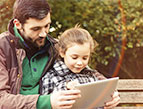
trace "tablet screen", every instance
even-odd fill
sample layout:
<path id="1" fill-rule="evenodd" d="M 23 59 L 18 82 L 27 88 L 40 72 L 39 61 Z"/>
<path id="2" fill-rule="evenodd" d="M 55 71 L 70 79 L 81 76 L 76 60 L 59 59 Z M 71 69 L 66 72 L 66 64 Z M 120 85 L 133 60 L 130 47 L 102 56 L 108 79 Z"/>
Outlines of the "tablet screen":
<path id="1" fill-rule="evenodd" d="M 118 77 L 113 77 L 115 78 L 104 79 L 106 80 L 100 80 L 93 82 L 84 84 L 80 84 L 75 86 L 77 89 L 81 90 L 81 98 L 76 100 L 75 104 L 73 105 L 73 109 L 87 109 L 87 108 L 89 109 L 97 107 L 101 107 L 104 106 L 105 102 L 107 102 L 111 100 L 112 99 L 111 96 L 115 90 L 119 79 Z"/>

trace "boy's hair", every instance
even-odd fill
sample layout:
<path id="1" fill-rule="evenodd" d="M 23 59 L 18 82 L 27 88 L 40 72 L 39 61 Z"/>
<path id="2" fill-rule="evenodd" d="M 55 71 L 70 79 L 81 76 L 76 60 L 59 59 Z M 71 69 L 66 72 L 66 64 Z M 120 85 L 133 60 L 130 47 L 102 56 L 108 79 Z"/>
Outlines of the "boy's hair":
<path id="1" fill-rule="evenodd" d="M 97 43 L 93 41 L 93 39 L 88 31 L 82 28 L 78 25 L 74 26 L 76 27 L 66 30 L 59 38 L 59 49 L 64 53 L 65 53 L 67 49 L 75 43 L 76 44 L 83 44 L 88 42 L 90 45 L 90 50 L 92 53 L 95 47 L 96 45 L 97 47 Z"/>
<path id="2" fill-rule="evenodd" d="M 16 1 L 13 8 L 13 16 L 14 18 L 19 20 L 20 22 L 20 23 L 24 24 L 25 23 L 27 19 L 32 18 L 38 19 L 40 20 L 46 17 L 48 13 L 50 13 L 51 10 L 49 5 L 48 4 L 46 0 L 16 0 Z"/>

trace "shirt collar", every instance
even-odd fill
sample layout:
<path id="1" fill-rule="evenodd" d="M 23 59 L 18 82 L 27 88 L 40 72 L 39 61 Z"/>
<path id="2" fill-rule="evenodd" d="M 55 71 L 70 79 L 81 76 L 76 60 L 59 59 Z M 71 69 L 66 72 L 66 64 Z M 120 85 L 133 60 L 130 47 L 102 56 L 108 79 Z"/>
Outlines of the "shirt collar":
<path id="1" fill-rule="evenodd" d="M 56 60 L 54 66 L 53 67 L 55 71 L 56 71 L 58 75 L 63 76 L 64 76 L 70 73 L 70 71 L 66 65 L 65 65 L 63 61 L 59 60 Z"/>
<path id="2" fill-rule="evenodd" d="M 54 70 L 56 71 L 59 76 L 65 76 L 71 73 L 74 73 L 70 70 L 69 69 L 61 59 L 57 59 L 55 62 L 55 64 L 53 66 Z M 91 75 L 93 71 L 94 73 L 94 70 L 88 68 L 88 66 L 87 66 L 79 73 L 84 74 Z"/>

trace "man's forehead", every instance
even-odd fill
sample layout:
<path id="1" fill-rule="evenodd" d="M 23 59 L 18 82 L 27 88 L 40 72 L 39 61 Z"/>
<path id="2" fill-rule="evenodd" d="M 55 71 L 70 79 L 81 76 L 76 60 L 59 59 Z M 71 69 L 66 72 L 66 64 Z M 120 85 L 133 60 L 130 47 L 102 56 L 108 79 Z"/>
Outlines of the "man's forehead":
<path id="1" fill-rule="evenodd" d="M 31 18 L 27 19 L 25 23 L 25 25 L 28 25 L 33 27 L 34 25 L 34 27 L 37 26 L 45 26 L 46 24 L 50 24 L 51 22 L 51 20 L 50 15 L 47 15 L 46 17 L 40 20 L 39 19 Z"/>

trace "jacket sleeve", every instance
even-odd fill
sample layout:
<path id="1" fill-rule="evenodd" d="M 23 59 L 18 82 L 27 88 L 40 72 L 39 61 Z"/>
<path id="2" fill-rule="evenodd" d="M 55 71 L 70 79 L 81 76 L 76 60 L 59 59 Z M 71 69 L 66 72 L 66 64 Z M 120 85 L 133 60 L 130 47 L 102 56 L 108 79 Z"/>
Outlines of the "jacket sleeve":
<path id="1" fill-rule="evenodd" d="M 100 73 L 96 70 L 92 69 L 88 66 L 86 66 L 85 71 L 90 72 L 95 76 L 95 78 L 99 79 L 97 80 L 102 80 L 107 79 L 104 75 Z"/>
<path id="2" fill-rule="evenodd" d="M 55 85 L 53 81 L 53 74 L 54 72 L 51 68 L 42 78 L 42 85 L 41 89 L 42 91 L 42 95 L 47 95 L 53 92 L 55 87 Z"/>
<path id="3" fill-rule="evenodd" d="M 95 72 L 95 76 L 96 76 L 98 80 L 102 80 L 106 79 L 106 77 L 100 73 L 98 71 L 94 70 Z"/>
<path id="4" fill-rule="evenodd" d="M 11 93 L 13 88 L 11 84 L 15 84 L 13 82 L 16 80 L 11 80 L 12 76 L 11 78 L 12 75 L 10 75 L 6 67 L 6 61 L 5 56 L 0 48 L 0 109 L 36 109 L 36 104 L 39 96 L 38 94 L 36 95 L 29 95 L 13 94 Z"/>

